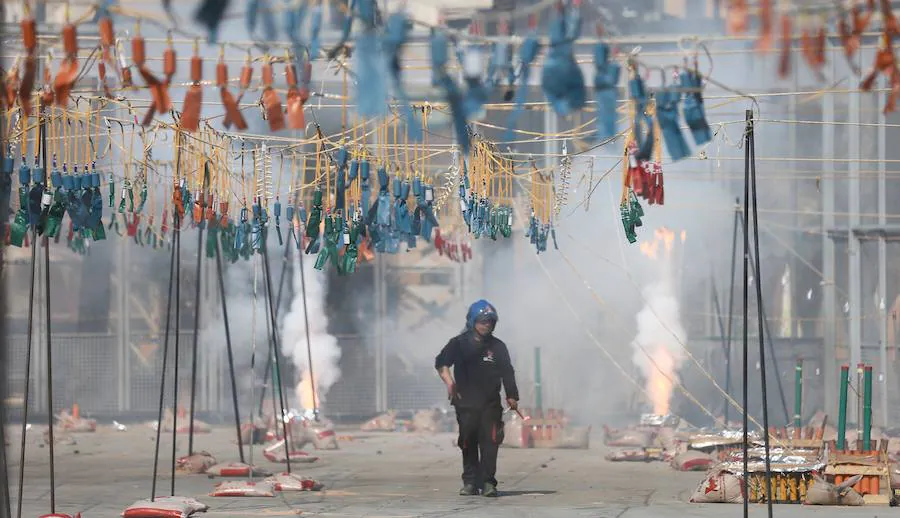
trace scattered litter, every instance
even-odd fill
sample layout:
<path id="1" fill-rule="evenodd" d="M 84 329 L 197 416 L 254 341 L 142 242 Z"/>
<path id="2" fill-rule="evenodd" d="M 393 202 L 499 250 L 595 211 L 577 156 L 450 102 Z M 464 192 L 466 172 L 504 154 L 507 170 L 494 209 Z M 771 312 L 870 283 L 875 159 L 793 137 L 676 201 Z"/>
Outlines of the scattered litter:
<path id="1" fill-rule="evenodd" d="M 274 487 L 272 483 L 265 481 L 260 482 L 242 481 L 226 481 L 216 485 L 210 496 L 215 497 L 274 497 Z"/>
<path id="2" fill-rule="evenodd" d="M 604 442 L 607 446 L 624 447 L 634 447 L 639 448 L 651 446 L 655 438 L 655 433 L 648 431 L 629 429 L 622 430 L 614 429 L 604 426 Z"/>
<path id="3" fill-rule="evenodd" d="M 860 482 L 864 476 L 858 475 L 852 477 L 838 485 L 833 484 L 814 474 L 814 481 L 807 491 L 805 504 L 810 505 L 830 505 L 859 506 L 866 505 L 863 496 L 853 489 L 853 486 Z"/>
<path id="4" fill-rule="evenodd" d="M 122 515 L 125 518 L 187 518 L 193 514 L 199 512 L 204 512 L 208 510 L 208 506 L 192 498 L 173 496 L 161 496 L 152 501 L 148 499 L 138 501 L 126 508 Z"/>
<path id="5" fill-rule="evenodd" d="M 273 462 L 284 463 L 286 462 L 284 445 L 286 440 L 280 439 L 265 448 L 263 454 L 267 460 Z M 312 463 L 318 461 L 319 457 L 311 455 L 305 451 L 293 449 L 290 453 L 290 459 L 292 463 Z"/>
<path id="6" fill-rule="evenodd" d="M 246 477 L 253 476 L 266 477 L 272 473 L 258 467 L 254 467 L 244 463 L 234 462 L 232 463 L 223 463 L 212 466 L 207 469 L 205 474 L 215 477 Z"/>
<path id="7" fill-rule="evenodd" d="M 738 503 L 743 502 L 743 492 L 744 488 L 743 483 L 742 476 L 734 474 L 726 470 L 720 470 L 711 473 L 702 481 L 691 497 L 690 502 L 695 503 Z"/>
<path id="8" fill-rule="evenodd" d="M 217 464 L 216 459 L 209 453 L 204 451 L 198 452 L 188 456 L 183 456 L 177 459 L 176 463 L 178 471 L 182 473 L 193 474 L 201 474 L 206 473 L 208 469 Z"/>
<path id="9" fill-rule="evenodd" d="M 412 421 L 412 430 L 421 433 L 437 433 L 440 429 L 441 418 L 442 416 L 440 411 L 436 409 L 417 410 Z"/>
<path id="10" fill-rule="evenodd" d="M 86 419 L 80 417 L 77 405 L 73 405 L 73 411 L 71 414 L 66 410 L 62 410 L 56 417 L 56 426 L 61 429 L 73 433 L 88 433 L 95 432 L 97 427 L 97 421 L 94 419 Z"/>
<path id="11" fill-rule="evenodd" d="M 115 430 L 122 432 L 126 432 L 128 430 L 126 425 L 119 423 L 118 422 L 114 420 L 113 422 L 113 426 Z"/>
<path id="12" fill-rule="evenodd" d="M 302 477 L 296 474 L 288 473 L 281 473 L 267 478 L 265 481 L 271 483 L 276 491 L 320 491 L 324 485 L 318 482 L 313 479 Z"/>
<path id="13" fill-rule="evenodd" d="M 396 424 L 396 411 L 391 410 L 368 421 L 361 426 L 361 431 L 394 431 Z"/>

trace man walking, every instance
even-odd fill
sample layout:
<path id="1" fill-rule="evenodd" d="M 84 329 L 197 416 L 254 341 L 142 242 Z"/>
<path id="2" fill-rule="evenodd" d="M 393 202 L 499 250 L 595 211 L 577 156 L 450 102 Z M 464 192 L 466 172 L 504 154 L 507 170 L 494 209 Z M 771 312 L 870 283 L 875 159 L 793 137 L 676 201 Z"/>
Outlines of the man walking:
<path id="1" fill-rule="evenodd" d="M 496 308 L 485 300 L 479 300 L 470 306 L 466 320 L 466 329 L 459 335 L 451 339 L 436 357 L 435 366 L 447 387 L 449 400 L 455 408 L 459 429 L 458 446 L 462 449 L 463 465 L 463 486 L 459 495 L 476 495 L 480 488 L 484 497 L 497 497 L 497 482 L 495 478 L 498 450 L 504 438 L 500 390 L 502 382 L 509 408 L 516 411 L 519 396 L 512 364 L 508 350 L 503 342 L 492 335 L 498 319 Z"/>

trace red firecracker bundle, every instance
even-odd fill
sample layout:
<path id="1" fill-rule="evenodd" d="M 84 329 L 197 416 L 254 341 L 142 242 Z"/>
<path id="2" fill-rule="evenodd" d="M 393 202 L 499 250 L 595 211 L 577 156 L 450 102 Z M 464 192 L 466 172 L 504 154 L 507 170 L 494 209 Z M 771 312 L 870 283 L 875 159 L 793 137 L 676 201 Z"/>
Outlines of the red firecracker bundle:
<path id="1" fill-rule="evenodd" d="M 265 448 L 263 454 L 267 460 L 272 462 L 285 463 L 286 459 L 284 444 L 285 444 L 284 438 L 279 440 Z M 290 459 L 291 463 L 312 463 L 317 461 L 319 457 L 311 455 L 305 451 L 292 449 L 290 453 Z"/>
<path id="2" fill-rule="evenodd" d="M 633 140 L 627 145 L 628 169 L 628 174 L 634 194 L 645 200 L 651 205 L 663 205 L 665 200 L 663 174 L 661 163 L 661 143 L 659 139 L 659 130 L 655 134 L 656 142 L 654 148 L 655 155 L 653 161 L 637 159 L 638 146 Z"/>
<path id="3" fill-rule="evenodd" d="M 265 481 L 271 483 L 276 491 L 320 491 L 324 485 L 318 482 L 313 479 L 302 477 L 296 474 L 288 473 L 281 473 L 267 478 Z"/>
<path id="4" fill-rule="evenodd" d="M 455 234 L 449 237 L 441 235 L 440 229 L 435 229 L 434 242 L 434 248 L 438 251 L 439 255 L 444 256 L 455 262 L 468 262 L 473 257 L 471 244 L 467 240 L 461 239 Z"/>
<path id="5" fill-rule="evenodd" d="M 187 518 L 193 514 L 199 512 L 204 512 L 208 510 L 208 506 L 192 498 L 173 496 L 156 497 L 154 502 L 149 499 L 138 501 L 127 508 L 121 515 L 125 518 Z"/>
<path id="6" fill-rule="evenodd" d="M 234 462 L 232 463 L 222 463 L 209 467 L 206 472 L 209 475 L 219 477 L 248 477 L 253 476 L 264 477 L 272 474 L 260 468 L 243 463 Z"/>
<path id="7" fill-rule="evenodd" d="M 209 468 L 216 465 L 217 461 L 210 453 L 204 451 L 195 453 L 192 455 L 180 457 L 176 461 L 176 465 L 179 472 L 191 474 L 201 474 L 206 473 Z"/>
<path id="8" fill-rule="evenodd" d="M 275 489 L 272 483 L 265 481 L 258 482 L 246 481 L 226 481 L 216 485 L 214 490 L 209 495 L 213 497 L 275 497 L 274 493 Z"/>

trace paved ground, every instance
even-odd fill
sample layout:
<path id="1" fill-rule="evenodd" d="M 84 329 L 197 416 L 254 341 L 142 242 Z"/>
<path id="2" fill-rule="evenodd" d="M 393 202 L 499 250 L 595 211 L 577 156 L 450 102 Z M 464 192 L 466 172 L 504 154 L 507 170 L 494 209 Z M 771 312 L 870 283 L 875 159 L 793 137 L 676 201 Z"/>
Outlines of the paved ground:
<path id="1" fill-rule="evenodd" d="M 421 517 L 554 517 L 635 518 L 740 517 L 741 505 L 698 505 L 685 503 L 702 474 L 676 473 L 664 464 L 612 464 L 605 461 L 602 446 L 586 451 L 502 449 L 499 478 L 502 498 L 458 497 L 458 455 L 450 435 L 358 434 L 351 441 L 341 442 L 341 451 L 321 452 L 321 462 L 294 470 L 322 481 L 327 488 L 319 493 L 289 493 L 273 498 L 213 498 L 206 496 L 215 482 L 204 476 L 181 476 L 176 479 L 178 495 L 195 497 L 211 506 L 208 517 L 297 516 L 392 518 Z M 136 500 L 149 496 L 153 449 L 152 430 L 137 426 L 124 433 L 108 430 L 77 436 L 77 444 L 57 446 L 57 512 L 82 512 L 85 518 L 112 518 Z M 23 516 L 34 517 L 50 512 L 47 449 L 32 442 L 27 449 Z M 881 517 L 900 514 L 900 510 L 883 507 L 853 508 L 818 508 L 785 504 L 775 508 L 776 517 Z M 236 460 L 236 447 L 228 430 L 221 428 L 195 439 L 195 449 L 206 449 L 221 460 Z M 258 449 L 254 452 L 259 465 L 275 471 L 279 467 L 263 459 Z M 765 506 L 752 506 L 751 517 L 765 517 Z M 187 438 L 179 439 L 179 449 L 186 449 Z M 160 481 L 160 488 L 169 488 L 169 478 Z M 39 435 L 29 432 L 29 443 Z M 17 445 L 17 435 L 12 434 L 11 441 Z M 171 451 L 171 442 L 163 450 Z M 17 488 L 13 482 L 13 500 Z"/>

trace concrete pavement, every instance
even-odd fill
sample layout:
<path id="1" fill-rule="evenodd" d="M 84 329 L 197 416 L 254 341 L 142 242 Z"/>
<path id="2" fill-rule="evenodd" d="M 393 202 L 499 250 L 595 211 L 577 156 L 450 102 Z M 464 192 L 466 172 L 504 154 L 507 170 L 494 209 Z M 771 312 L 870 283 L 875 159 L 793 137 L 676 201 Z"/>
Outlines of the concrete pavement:
<path id="1" fill-rule="evenodd" d="M 341 441 L 341 450 L 318 452 L 322 459 L 316 464 L 295 466 L 294 472 L 314 477 L 327 487 L 320 493 L 284 493 L 272 498 L 213 498 L 207 496 L 216 481 L 201 475 L 176 477 L 176 494 L 197 498 L 210 506 L 208 517 L 300 516 L 390 518 L 423 517 L 547 517 L 642 518 L 741 517 L 741 505 L 701 505 L 685 503 L 703 475 L 698 473 L 676 473 L 664 464 L 613 464 L 604 460 L 605 450 L 598 442 L 589 450 L 501 450 L 498 478 L 501 498 L 459 497 L 459 456 L 451 435 L 379 434 L 355 433 L 353 441 Z M 95 434 L 74 435 L 77 445 L 57 445 L 57 512 L 82 512 L 84 518 L 113 518 L 134 501 L 150 496 L 154 431 L 138 424 L 125 433 L 102 428 Z M 41 432 L 31 431 L 28 439 L 23 516 L 33 517 L 49 513 L 48 450 L 36 444 Z M 796 505 L 777 505 L 775 517 L 826 517 L 867 518 L 899 515 L 900 511 L 886 507 L 846 508 L 820 508 Z M 226 426 L 195 437 L 195 449 L 210 451 L 221 461 L 238 460 L 233 434 Z M 258 445 L 253 452 L 255 464 L 275 472 L 280 467 L 263 459 Z M 167 494 L 170 479 L 166 475 L 160 479 L 157 494 Z M 17 464 L 17 435 L 11 433 L 11 460 Z M 751 517 L 765 517 L 765 506 L 751 506 Z M 162 459 L 160 472 L 170 473 L 170 459 Z M 178 437 L 179 455 L 187 447 L 187 437 Z M 164 440 L 162 451 L 171 453 L 171 442 Z M 10 474 L 15 482 L 18 471 L 14 466 Z M 12 494 L 15 501 L 17 486 L 13 481 Z"/>

